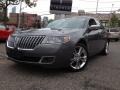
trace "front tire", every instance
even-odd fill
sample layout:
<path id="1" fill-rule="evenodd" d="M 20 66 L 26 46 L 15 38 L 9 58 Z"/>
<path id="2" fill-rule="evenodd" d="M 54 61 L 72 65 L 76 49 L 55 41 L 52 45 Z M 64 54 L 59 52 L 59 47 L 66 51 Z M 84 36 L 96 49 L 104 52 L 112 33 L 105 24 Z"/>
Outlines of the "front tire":
<path id="1" fill-rule="evenodd" d="M 73 57 L 70 62 L 70 65 L 69 66 L 70 70 L 74 71 L 78 71 L 82 69 L 86 66 L 88 58 L 88 53 L 86 48 L 85 45 L 81 44 L 79 44 L 75 46 L 75 49 L 73 53 Z"/>

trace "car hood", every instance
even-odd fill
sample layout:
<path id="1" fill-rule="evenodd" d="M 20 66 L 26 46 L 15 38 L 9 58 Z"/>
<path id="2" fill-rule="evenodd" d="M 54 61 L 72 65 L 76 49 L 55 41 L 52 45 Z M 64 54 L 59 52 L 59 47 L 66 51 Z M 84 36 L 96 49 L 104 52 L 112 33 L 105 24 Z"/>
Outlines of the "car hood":
<path id="1" fill-rule="evenodd" d="M 23 31 L 22 30 L 19 34 L 18 32 L 18 35 L 40 35 L 53 36 L 59 36 L 70 35 L 74 33 L 76 33 L 80 32 L 78 33 L 82 35 L 84 30 L 80 29 L 69 29 L 71 30 L 67 29 L 55 29 L 45 28 L 41 28 L 43 29 L 38 29 L 32 30 L 34 29 Z"/>

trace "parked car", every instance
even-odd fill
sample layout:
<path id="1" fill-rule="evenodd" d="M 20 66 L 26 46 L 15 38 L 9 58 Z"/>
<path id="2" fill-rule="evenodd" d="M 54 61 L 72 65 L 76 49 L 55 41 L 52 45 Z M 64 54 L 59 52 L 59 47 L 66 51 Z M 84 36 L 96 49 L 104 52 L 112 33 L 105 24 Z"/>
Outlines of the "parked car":
<path id="1" fill-rule="evenodd" d="M 118 41 L 120 38 L 120 30 L 119 30 L 115 28 L 112 28 L 108 29 L 108 36 L 110 40 L 113 40 Z"/>
<path id="2" fill-rule="evenodd" d="M 99 53 L 103 53 L 101 54 L 106 55 L 109 53 L 109 42 L 107 37 L 107 33 L 103 26 L 94 18 L 85 16 L 79 16 L 81 17 L 76 17 L 58 20 L 51 22 L 46 28 L 33 30 L 29 31 L 12 34 L 9 38 L 7 42 L 7 47 L 6 47 L 8 58 L 8 59 L 13 61 L 17 63 L 23 63 L 38 64 L 44 67 L 53 68 L 63 67 L 67 67 L 72 70 L 74 71 L 78 71 L 84 68 L 86 65 L 89 57 L 95 55 Z"/>
<path id="3" fill-rule="evenodd" d="M 8 30 L 10 29 L 5 26 L 6 25 L 0 24 L 0 41 L 6 41 L 8 39 L 9 35 L 13 33 L 15 31 L 13 30 Z"/>

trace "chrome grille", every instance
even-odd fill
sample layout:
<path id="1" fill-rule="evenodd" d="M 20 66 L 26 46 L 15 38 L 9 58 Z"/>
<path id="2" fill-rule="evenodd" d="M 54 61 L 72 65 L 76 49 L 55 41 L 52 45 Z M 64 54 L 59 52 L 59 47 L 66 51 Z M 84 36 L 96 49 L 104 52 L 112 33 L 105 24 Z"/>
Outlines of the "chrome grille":
<path id="1" fill-rule="evenodd" d="M 17 43 L 17 47 L 23 49 L 33 49 L 37 46 L 42 43 L 42 42 L 45 37 L 46 36 L 22 36 L 18 37 L 19 39 Z"/>

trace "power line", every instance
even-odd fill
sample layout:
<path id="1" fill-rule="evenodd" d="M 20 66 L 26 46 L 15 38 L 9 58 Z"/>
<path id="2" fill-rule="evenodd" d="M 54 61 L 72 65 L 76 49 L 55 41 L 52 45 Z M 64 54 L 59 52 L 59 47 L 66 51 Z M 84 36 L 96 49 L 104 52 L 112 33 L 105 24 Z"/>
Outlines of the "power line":
<path id="1" fill-rule="evenodd" d="M 111 9 L 111 7 L 100 7 L 97 9 Z M 81 9 L 85 9 L 89 10 L 94 9 L 95 11 L 96 7 L 90 8 L 83 8 L 85 7 L 81 8 Z M 78 7 L 74 7 L 71 9 L 75 10 L 79 8 Z M 114 9 L 120 9 L 120 7 L 114 7 Z"/>
<path id="2" fill-rule="evenodd" d="M 101 11 L 103 10 L 97 12 L 99 12 L 99 13 L 103 12 L 106 13 L 104 12 L 109 13 L 107 12 L 111 13 L 111 10 L 105 11 Z M 87 13 L 91 13 L 89 12 L 93 13 L 91 12 L 95 13 L 97 11 L 87 11 Z M 115 11 L 116 12 L 119 10 L 113 10 L 113 13 Z"/>
<path id="3" fill-rule="evenodd" d="M 120 1 L 99 1 L 99 3 L 116 3 L 120 2 Z M 96 1 L 84 0 L 80 0 L 78 1 L 85 2 L 96 3 Z"/>
<path id="4" fill-rule="evenodd" d="M 111 9 L 111 7 L 100 7 L 97 9 L 107 9 L 105 8 L 110 9 Z M 94 8 L 83 8 L 86 9 L 96 9 Z M 120 7 L 113 7 L 116 8 L 120 8 Z M 74 9 L 75 9 L 75 8 L 74 7 Z"/>
<path id="5" fill-rule="evenodd" d="M 120 2 L 120 1 L 112 1 L 108 2 L 110 1 L 106 2 L 107 1 L 103 2 L 98 2 L 101 3 L 116 3 Z"/>

